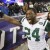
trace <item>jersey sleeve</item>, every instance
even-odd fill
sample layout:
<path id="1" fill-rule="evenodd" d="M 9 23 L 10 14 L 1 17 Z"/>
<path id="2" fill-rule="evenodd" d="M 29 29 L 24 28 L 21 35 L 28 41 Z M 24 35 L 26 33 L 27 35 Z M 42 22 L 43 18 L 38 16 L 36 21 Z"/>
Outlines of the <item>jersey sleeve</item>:
<path id="1" fill-rule="evenodd" d="M 25 16 L 24 18 L 20 18 L 22 19 L 20 20 L 22 24 L 23 20 L 24 22 Z"/>
<path id="2" fill-rule="evenodd" d="M 45 31 L 50 32 L 50 22 L 47 22 L 47 24 L 45 28 Z"/>

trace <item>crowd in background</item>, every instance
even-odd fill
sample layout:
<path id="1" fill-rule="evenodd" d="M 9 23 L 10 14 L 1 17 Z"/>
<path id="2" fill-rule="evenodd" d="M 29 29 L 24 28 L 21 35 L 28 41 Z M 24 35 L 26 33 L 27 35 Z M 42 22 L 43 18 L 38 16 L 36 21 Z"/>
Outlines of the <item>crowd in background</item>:
<path id="1" fill-rule="evenodd" d="M 2 2 L 0 2 L 0 10 L 4 13 L 10 16 L 15 16 L 20 14 L 21 15 L 25 15 L 25 14 L 29 8 L 33 8 L 34 7 L 37 11 L 37 13 L 48 12 L 49 11 L 50 13 L 50 4 L 49 3 L 41 2 L 34 2 L 36 3 L 28 2 L 30 3 L 25 2 L 23 6 L 19 6 L 17 3 L 9 4 L 10 3 L 5 4 Z"/>

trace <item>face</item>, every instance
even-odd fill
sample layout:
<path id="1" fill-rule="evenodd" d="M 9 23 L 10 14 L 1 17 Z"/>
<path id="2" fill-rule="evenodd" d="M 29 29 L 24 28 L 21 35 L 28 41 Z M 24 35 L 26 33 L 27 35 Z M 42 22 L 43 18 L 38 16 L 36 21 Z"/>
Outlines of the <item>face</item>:
<path id="1" fill-rule="evenodd" d="M 26 12 L 26 16 L 27 20 L 32 20 L 33 18 L 33 21 L 36 17 L 36 15 L 33 10 L 29 10 Z"/>

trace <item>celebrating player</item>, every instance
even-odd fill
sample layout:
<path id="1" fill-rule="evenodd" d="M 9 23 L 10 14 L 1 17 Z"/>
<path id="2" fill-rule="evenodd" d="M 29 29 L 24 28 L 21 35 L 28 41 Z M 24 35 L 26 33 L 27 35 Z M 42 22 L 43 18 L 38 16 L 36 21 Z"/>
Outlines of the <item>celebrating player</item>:
<path id="1" fill-rule="evenodd" d="M 19 25 L 19 27 L 22 23 L 23 29 L 23 31 L 26 32 L 27 39 L 28 45 L 29 50 L 49 50 L 49 47 L 45 40 L 45 34 L 46 36 L 45 31 L 49 32 L 50 30 L 50 22 L 49 21 L 44 19 L 40 19 L 39 21 L 36 20 L 36 16 L 37 14 L 35 9 L 33 8 L 34 9 L 29 9 L 26 13 L 26 17 L 22 18 L 22 20 L 20 21 L 16 19 L 10 17 L 6 15 L 1 13 L 0 11 L 0 14 L 3 14 L 1 15 L 0 16 L 0 18 L 4 18 L 4 20 L 5 20 L 16 25 Z"/>

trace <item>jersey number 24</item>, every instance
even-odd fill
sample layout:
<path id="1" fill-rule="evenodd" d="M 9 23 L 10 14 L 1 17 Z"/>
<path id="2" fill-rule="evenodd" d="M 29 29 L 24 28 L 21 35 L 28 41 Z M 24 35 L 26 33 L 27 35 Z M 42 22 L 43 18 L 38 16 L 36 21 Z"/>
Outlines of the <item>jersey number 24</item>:
<path id="1" fill-rule="evenodd" d="M 39 37 L 40 39 L 39 32 L 39 28 L 35 28 L 35 30 L 33 30 L 32 35 L 33 38 L 35 38 L 35 41 L 40 41 Z M 26 30 L 29 32 L 25 35 L 30 35 L 30 29 L 29 29 L 26 27 L 25 26 L 25 30 Z M 32 38 L 27 36 L 27 37 L 30 41 L 31 39 Z"/>

